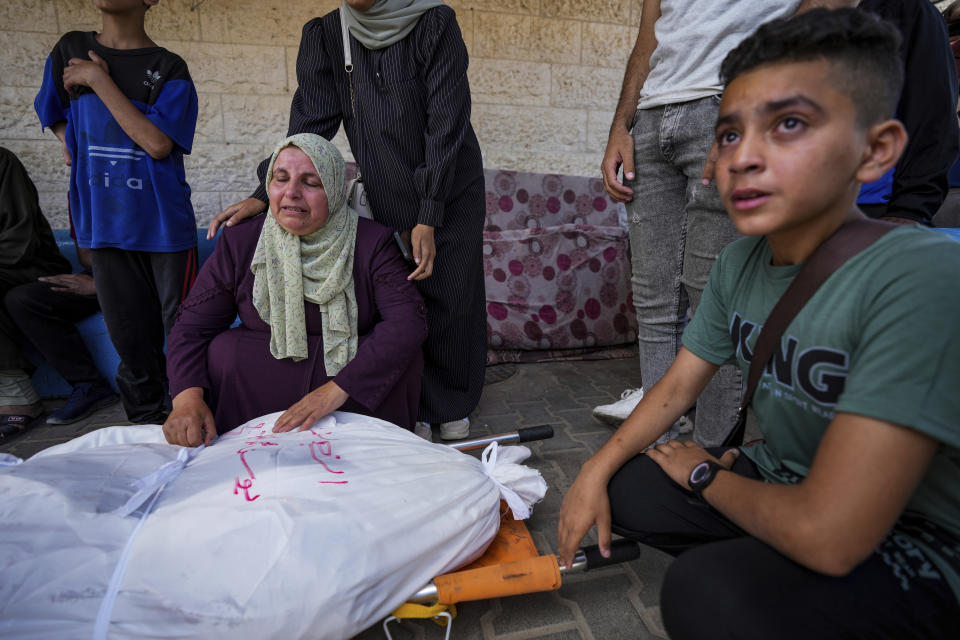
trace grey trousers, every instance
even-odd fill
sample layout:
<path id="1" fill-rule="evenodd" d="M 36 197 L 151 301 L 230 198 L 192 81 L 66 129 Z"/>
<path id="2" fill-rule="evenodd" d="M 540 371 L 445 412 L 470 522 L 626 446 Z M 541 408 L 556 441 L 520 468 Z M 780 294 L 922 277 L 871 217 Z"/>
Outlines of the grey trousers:
<path id="1" fill-rule="evenodd" d="M 638 335 L 641 374 L 644 387 L 649 389 L 664 375 L 679 351 L 688 310 L 695 312 L 712 267 L 722 247 L 739 237 L 723 207 L 714 184 L 702 186 L 701 178 L 704 162 L 712 144 L 719 96 L 712 96 L 694 101 L 638 110 L 633 128 L 635 166 L 634 197 L 627 205 L 632 264 L 632 290 L 639 324 Z M 733 425 L 741 393 L 741 377 L 738 368 L 726 366 L 721 368 L 697 402 L 694 438 L 701 446 L 719 446 Z"/>

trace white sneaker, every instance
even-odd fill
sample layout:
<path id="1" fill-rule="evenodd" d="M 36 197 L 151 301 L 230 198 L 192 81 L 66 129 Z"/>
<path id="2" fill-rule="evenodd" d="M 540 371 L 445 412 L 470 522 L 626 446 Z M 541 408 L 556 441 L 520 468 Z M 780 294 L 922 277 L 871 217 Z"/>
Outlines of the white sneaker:
<path id="1" fill-rule="evenodd" d="M 620 400 L 610 404 L 598 406 L 594 408 L 592 413 L 593 417 L 604 423 L 617 425 L 625 420 L 630 414 L 643 397 L 645 391 L 641 388 L 636 389 L 628 389 L 622 392 Z"/>
<path id="2" fill-rule="evenodd" d="M 469 418 L 464 419 L 448 422 L 441 423 L 440 436 L 442 440 L 457 440 L 466 438 L 469 434 L 470 428 Z"/>
<path id="3" fill-rule="evenodd" d="M 688 434 L 692 432 L 694 428 L 693 422 L 685 415 L 680 417 L 678 421 L 675 423 L 674 428 L 679 435 Z"/>
<path id="4" fill-rule="evenodd" d="M 414 434 L 428 441 L 432 442 L 432 429 L 430 424 L 423 422 L 419 421 L 415 423 Z"/>

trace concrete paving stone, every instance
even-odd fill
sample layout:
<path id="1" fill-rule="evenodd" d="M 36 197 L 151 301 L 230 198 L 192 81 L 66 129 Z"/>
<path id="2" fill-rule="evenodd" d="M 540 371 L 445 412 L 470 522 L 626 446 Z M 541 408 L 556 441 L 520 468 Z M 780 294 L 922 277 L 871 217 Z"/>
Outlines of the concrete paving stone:
<path id="1" fill-rule="evenodd" d="M 611 432 L 610 427 L 598 421 L 592 417 L 592 407 L 586 408 L 563 410 L 553 410 L 552 413 L 576 429 L 578 433 L 601 432 Z"/>
<path id="2" fill-rule="evenodd" d="M 554 592 L 546 592 L 497 599 L 501 610 L 491 620 L 491 627 L 496 636 L 542 628 L 544 632 L 552 632 L 564 630 L 555 628 L 560 625 L 576 625 L 576 617 L 569 603 L 565 602 Z"/>
<path id="3" fill-rule="evenodd" d="M 642 618 L 626 596 L 635 586 L 629 576 L 616 566 L 567 577 L 560 594 L 575 603 L 586 620 L 594 636 L 606 640 L 626 640 L 647 639 L 655 637 L 646 626 Z"/>
<path id="4" fill-rule="evenodd" d="M 609 440 L 613 433 L 613 430 L 608 430 L 605 432 L 594 432 L 584 433 L 578 431 L 573 438 L 576 442 L 581 443 L 586 450 L 592 453 L 597 451 Z"/>
<path id="5" fill-rule="evenodd" d="M 528 529 L 531 533 L 541 555 L 550 554 L 555 554 L 558 550 L 557 537 L 557 531 L 558 519 L 555 513 L 549 514 L 535 506 L 535 516 L 526 522 Z M 588 545 L 593 542 L 587 542 Z"/>
<path id="6" fill-rule="evenodd" d="M 586 461 L 595 452 L 582 449 L 582 447 L 558 451 L 549 452 L 548 457 L 549 462 L 553 465 L 556 470 L 556 476 L 554 480 L 564 491 L 572 484 L 579 472 L 582 466 Z"/>
<path id="7" fill-rule="evenodd" d="M 495 415 L 500 414 L 509 413 L 513 410 L 505 403 L 505 397 L 498 396 L 490 397 L 490 392 L 485 389 L 484 394 L 481 398 L 480 402 L 474 411 L 474 415 L 479 417 L 487 415 Z"/>
<path id="8" fill-rule="evenodd" d="M 626 564 L 629 568 L 638 578 L 641 584 L 638 594 L 639 599 L 647 606 L 658 606 L 663 577 L 675 558 L 668 554 L 652 547 L 641 545 L 641 553 L 638 559 L 632 561 Z"/>
<path id="9" fill-rule="evenodd" d="M 580 446 L 576 441 L 572 439 L 570 432 L 572 427 L 554 421 L 554 437 L 550 439 L 542 441 L 541 444 L 545 453 L 554 451 L 571 449 Z"/>
<path id="10" fill-rule="evenodd" d="M 519 414 L 515 413 L 510 413 L 492 416 L 485 416 L 483 419 L 484 424 L 486 424 L 490 433 L 498 433 L 516 430 L 519 426 L 523 426 Z"/>
<path id="11" fill-rule="evenodd" d="M 538 400 L 546 404 L 550 409 L 551 413 L 555 413 L 558 410 L 566 410 L 581 409 L 588 406 L 568 393 L 553 392 L 546 394 L 540 394 Z"/>
<path id="12" fill-rule="evenodd" d="M 539 471 L 547 483 L 548 489 L 543 499 L 535 505 L 534 509 L 539 516 L 543 516 L 547 514 L 553 515 L 558 514 L 562 503 L 563 496 L 569 485 L 563 481 L 562 475 L 552 463 L 531 465 Z"/>
<path id="13" fill-rule="evenodd" d="M 550 423 L 556 418 L 550 411 L 545 403 L 539 400 L 532 400 L 525 398 L 521 401 L 515 401 L 507 400 L 507 404 L 517 415 L 522 426 L 530 426 Z"/>

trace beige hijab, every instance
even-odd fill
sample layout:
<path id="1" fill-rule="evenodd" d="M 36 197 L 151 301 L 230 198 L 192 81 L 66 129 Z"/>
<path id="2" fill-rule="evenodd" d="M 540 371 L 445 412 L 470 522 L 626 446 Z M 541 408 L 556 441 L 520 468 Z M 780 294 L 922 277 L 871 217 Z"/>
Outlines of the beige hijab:
<path id="1" fill-rule="evenodd" d="M 364 12 L 356 11 L 344 2 L 341 7 L 341 19 L 344 20 L 352 35 L 367 49 L 375 50 L 387 47 L 404 38 L 413 30 L 423 13 L 432 8 L 445 4 L 439 0 L 377 0 L 371 8 Z"/>
<path id="2" fill-rule="evenodd" d="M 299 236 L 289 233 L 277 223 L 272 211 L 266 218 L 251 265 L 254 276 L 253 303 L 260 316 L 271 328 L 270 351 L 276 359 L 289 358 L 299 362 L 308 356 L 304 300 L 317 304 L 321 310 L 324 364 L 327 375 L 334 376 L 357 354 L 357 322 L 358 312 L 354 289 L 353 262 L 358 220 L 357 214 L 346 205 L 344 161 L 336 147 L 324 138 L 314 134 L 298 134 L 282 140 L 272 155 L 266 175 L 266 185 L 272 180 L 274 163 L 280 151 L 289 145 L 299 148 L 312 160 L 327 194 L 329 214 L 324 226 L 310 234 Z"/>

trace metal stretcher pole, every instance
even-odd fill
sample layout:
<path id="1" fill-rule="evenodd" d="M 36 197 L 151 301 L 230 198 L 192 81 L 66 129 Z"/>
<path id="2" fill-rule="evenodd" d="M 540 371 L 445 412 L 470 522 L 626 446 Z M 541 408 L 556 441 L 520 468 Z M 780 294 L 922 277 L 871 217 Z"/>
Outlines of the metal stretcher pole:
<path id="1" fill-rule="evenodd" d="M 569 569 L 559 565 L 557 556 L 548 555 L 439 576 L 408 599 L 408 602 L 429 602 L 436 601 L 447 604 L 560 589 L 562 575 L 583 572 L 636 559 L 640 555 L 639 545 L 634 541 L 622 539 L 612 542 L 610 558 L 604 558 L 596 545 L 581 548 L 576 552 L 573 564 Z"/>
<path id="2" fill-rule="evenodd" d="M 547 424 L 523 428 L 513 431 L 479 438 L 464 440 L 452 443 L 446 446 L 462 451 L 466 451 L 484 448 L 494 441 L 503 444 L 510 444 L 521 443 L 552 438 L 554 434 L 552 426 Z"/>

